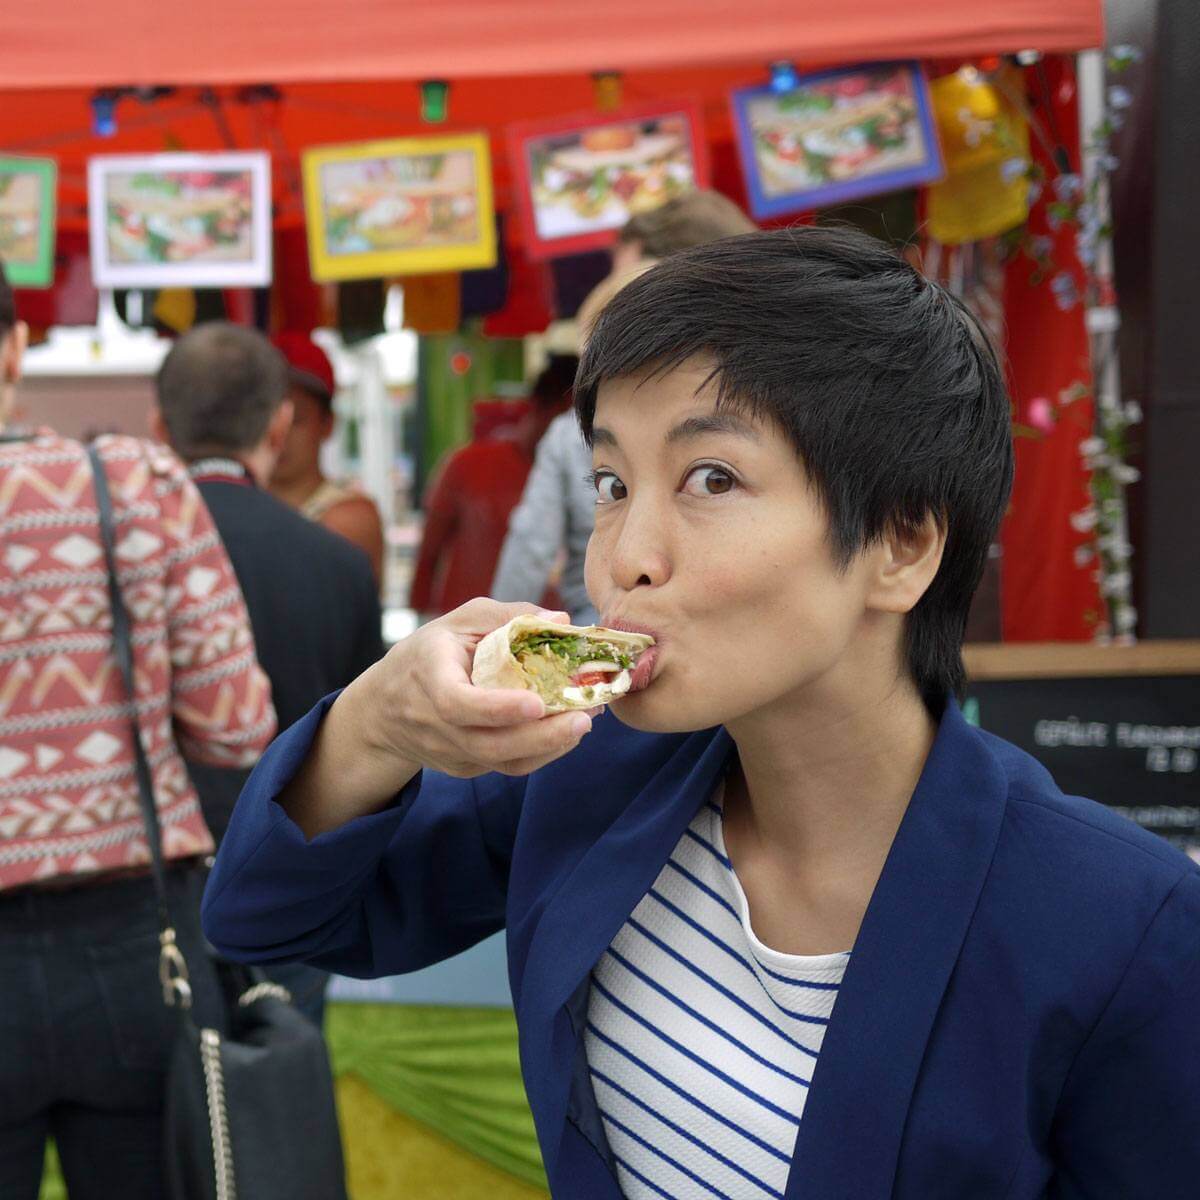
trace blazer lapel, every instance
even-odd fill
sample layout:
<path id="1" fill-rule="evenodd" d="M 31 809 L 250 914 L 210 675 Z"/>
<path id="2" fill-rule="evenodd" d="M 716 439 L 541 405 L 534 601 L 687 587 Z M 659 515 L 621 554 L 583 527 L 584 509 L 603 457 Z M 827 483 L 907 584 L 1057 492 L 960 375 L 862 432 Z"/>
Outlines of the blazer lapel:
<path id="1" fill-rule="evenodd" d="M 997 842 L 1007 794 L 1007 780 L 979 733 L 968 725 L 952 700 L 948 705 L 930 755 L 889 854 L 860 929 L 816 1067 L 800 1128 L 786 1193 L 787 1200 L 878 1200 L 891 1194 L 907 1112 L 929 1035 L 986 877 Z"/>
<path id="2" fill-rule="evenodd" d="M 648 782 L 584 856 L 544 913 L 531 940 L 524 976 L 526 985 L 520 1008 L 523 1069 L 547 1085 L 530 1090 L 531 1105 L 536 1105 L 539 1129 L 559 1129 L 566 1115 L 572 1078 L 576 1075 L 576 1051 L 582 1028 L 579 995 L 592 968 L 652 884 L 700 805 L 711 793 L 734 745 L 723 728 L 694 735 Z M 548 1171 L 552 1171 L 557 1147 L 542 1145 Z M 545 987 L 529 988 L 529 980 L 545 980 Z"/>

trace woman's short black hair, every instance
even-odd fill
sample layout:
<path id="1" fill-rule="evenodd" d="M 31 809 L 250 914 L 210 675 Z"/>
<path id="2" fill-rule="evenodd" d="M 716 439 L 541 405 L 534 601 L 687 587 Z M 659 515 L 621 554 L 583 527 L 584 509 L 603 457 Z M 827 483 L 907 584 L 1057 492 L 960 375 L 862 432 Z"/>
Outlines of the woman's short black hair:
<path id="1" fill-rule="evenodd" d="M 606 380 L 646 373 L 659 376 L 697 358 L 711 362 L 717 401 L 774 421 L 792 443 L 828 515 L 831 550 L 840 567 L 891 530 L 915 529 L 932 512 L 947 530 L 944 557 L 931 585 L 905 621 L 908 667 L 930 711 L 939 715 L 949 694 L 961 695 L 965 680 L 961 649 L 970 604 L 1011 489 L 1013 462 L 1009 401 L 998 359 L 981 326 L 961 303 L 871 236 L 846 228 L 802 227 L 737 236 L 676 253 L 627 285 L 602 309 L 584 349 L 574 397 L 584 436 L 590 442 L 598 387 Z"/>

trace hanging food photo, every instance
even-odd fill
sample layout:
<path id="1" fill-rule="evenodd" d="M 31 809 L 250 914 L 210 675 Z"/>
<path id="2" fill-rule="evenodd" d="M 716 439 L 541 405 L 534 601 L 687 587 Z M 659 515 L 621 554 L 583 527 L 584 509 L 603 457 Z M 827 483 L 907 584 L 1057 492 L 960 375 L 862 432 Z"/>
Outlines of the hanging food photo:
<path id="1" fill-rule="evenodd" d="M 732 97 L 736 134 L 753 217 L 760 220 L 922 184 L 941 178 L 943 170 L 925 76 L 917 62 L 879 64 L 790 77 L 782 87 L 779 76 L 769 84 L 735 91 Z"/>
<path id="2" fill-rule="evenodd" d="M 699 114 L 690 103 L 666 108 L 627 110 L 600 120 L 593 113 L 573 120 L 520 124 L 509 129 L 514 172 L 520 183 L 518 198 L 530 255 L 541 259 L 612 245 L 620 228 L 635 214 L 652 209 L 685 192 L 708 184 L 708 167 Z"/>
<path id="3" fill-rule="evenodd" d="M 48 287 L 53 282 L 56 204 L 57 165 L 53 159 L 39 158 L 0 157 L 0 259 L 12 284 L 25 287 Z"/>
<path id="4" fill-rule="evenodd" d="M 270 158 L 265 152 L 93 157 L 88 163 L 89 207 L 93 278 L 97 287 L 130 288 L 265 286 L 271 282 L 271 249 Z"/>
<path id="5" fill-rule="evenodd" d="M 305 211 L 313 276 L 318 282 L 493 267 L 497 256 L 488 138 L 484 133 L 424 138 L 411 138 L 315 148 L 303 153 Z"/>

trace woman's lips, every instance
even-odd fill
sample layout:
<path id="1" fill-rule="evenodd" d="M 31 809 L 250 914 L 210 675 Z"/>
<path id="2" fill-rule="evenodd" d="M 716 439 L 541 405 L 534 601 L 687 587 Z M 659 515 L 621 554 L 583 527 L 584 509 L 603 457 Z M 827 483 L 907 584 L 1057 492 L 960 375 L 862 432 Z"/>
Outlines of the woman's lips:
<path id="1" fill-rule="evenodd" d="M 655 644 L 642 652 L 635 665 L 631 675 L 630 694 L 642 690 L 648 686 L 654 675 L 659 655 L 659 647 Z"/>
<path id="2" fill-rule="evenodd" d="M 655 639 L 655 643 L 640 654 L 633 669 L 631 677 L 630 694 L 645 689 L 653 679 L 662 647 L 662 636 L 651 627 L 639 623 L 618 618 L 604 619 L 603 626 L 625 632 L 645 634 Z"/>

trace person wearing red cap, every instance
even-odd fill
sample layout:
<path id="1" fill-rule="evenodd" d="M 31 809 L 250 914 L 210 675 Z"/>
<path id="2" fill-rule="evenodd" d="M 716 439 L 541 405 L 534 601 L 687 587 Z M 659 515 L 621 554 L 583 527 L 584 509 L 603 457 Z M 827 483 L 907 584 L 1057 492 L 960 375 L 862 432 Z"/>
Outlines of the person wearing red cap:
<path id="1" fill-rule="evenodd" d="M 288 362 L 289 395 L 294 411 L 293 424 L 270 480 L 270 491 L 281 500 L 362 548 L 368 555 L 377 583 L 381 581 L 384 543 L 382 525 L 378 509 L 370 497 L 358 489 L 326 478 L 319 462 L 320 448 L 333 432 L 334 371 L 327 355 L 307 334 L 289 330 L 271 339 Z"/>

